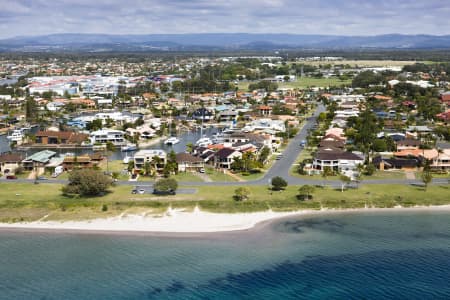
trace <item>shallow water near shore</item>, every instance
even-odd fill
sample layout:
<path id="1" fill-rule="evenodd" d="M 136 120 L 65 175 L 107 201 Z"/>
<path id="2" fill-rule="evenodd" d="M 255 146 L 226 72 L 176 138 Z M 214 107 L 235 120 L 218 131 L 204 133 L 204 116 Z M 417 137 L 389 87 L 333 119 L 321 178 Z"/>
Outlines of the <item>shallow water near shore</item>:
<path id="1" fill-rule="evenodd" d="M 390 212 L 368 212 L 297 216 L 266 223 L 252 230 L 232 233 L 183 235 L 173 236 L 61 233 L 0 231 L 0 299 L 281 299 L 337 299 L 417 299 L 422 298 L 450 299 L 450 211 L 395 211 Z"/>

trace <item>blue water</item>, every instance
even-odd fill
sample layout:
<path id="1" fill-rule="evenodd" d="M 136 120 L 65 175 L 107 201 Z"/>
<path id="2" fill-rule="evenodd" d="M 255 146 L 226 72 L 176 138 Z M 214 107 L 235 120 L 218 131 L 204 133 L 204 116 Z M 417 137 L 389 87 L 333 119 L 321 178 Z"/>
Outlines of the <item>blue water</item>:
<path id="1" fill-rule="evenodd" d="M 189 142 L 195 144 L 196 141 L 202 137 L 202 132 L 204 136 L 211 136 L 218 131 L 216 128 L 208 128 L 201 131 L 200 129 L 196 129 L 191 131 L 184 132 L 179 134 L 180 143 L 172 146 L 164 144 L 164 140 L 160 141 L 160 142 L 150 146 L 146 147 L 146 149 L 164 149 L 167 153 L 173 150 L 177 153 L 186 151 L 186 146 Z M 64 154 L 68 152 L 72 152 L 78 155 L 94 153 L 91 149 L 51 149 L 51 150 Z M 135 152 L 127 152 L 129 153 L 121 152 L 120 149 L 109 154 L 109 159 L 114 160 L 122 160 L 126 156 L 132 156 Z M 0 136 L 0 154 L 2 153 L 11 151 L 6 135 L 2 135 L 4 136 Z M 43 149 L 30 149 L 22 154 L 27 155 L 31 155 L 42 150 Z"/>
<path id="2" fill-rule="evenodd" d="M 450 299 L 450 212 L 389 212 L 387 213 L 341 214 L 291 218 L 264 225 L 250 231 L 224 234 L 162 237 L 145 235 L 126 236 L 114 235 L 0 232 L 0 299 L 7 299 Z"/>

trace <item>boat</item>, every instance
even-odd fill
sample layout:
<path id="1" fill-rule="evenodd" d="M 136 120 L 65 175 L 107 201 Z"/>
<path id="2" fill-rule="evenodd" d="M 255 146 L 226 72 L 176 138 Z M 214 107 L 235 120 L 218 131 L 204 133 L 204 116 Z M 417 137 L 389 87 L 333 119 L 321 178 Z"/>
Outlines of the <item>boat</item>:
<path id="1" fill-rule="evenodd" d="M 178 143 L 181 141 L 176 137 L 172 137 L 168 138 L 168 139 L 164 141 L 164 144 L 169 145 L 173 145 Z"/>
<path id="2" fill-rule="evenodd" d="M 200 139 L 196 141 L 195 145 L 198 146 L 203 147 L 207 147 L 209 145 L 213 144 L 213 141 L 209 138 L 207 137 L 204 137 L 200 138 Z"/>
<path id="3" fill-rule="evenodd" d="M 123 164 L 128 164 L 133 158 L 129 156 L 125 156 L 123 159 Z"/>
<path id="4" fill-rule="evenodd" d="M 106 148 L 106 144 L 96 144 L 98 145 L 93 145 L 92 147 L 93 151 L 105 151 L 107 147 Z"/>
<path id="5" fill-rule="evenodd" d="M 214 135 L 213 133 L 212 140 L 213 144 L 220 144 L 224 142 L 225 138 L 225 136 L 221 133 L 215 133 Z"/>
<path id="6" fill-rule="evenodd" d="M 11 142 L 20 142 L 22 141 L 24 137 L 23 132 L 21 129 L 15 129 L 17 130 L 13 130 L 13 132 L 9 135 L 6 138 Z"/>
<path id="7" fill-rule="evenodd" d="M 137 145 L 135 144 L 128 143 L 130 144 L 127 144 L 123 146 L 121 146 L 121 150 L 122 152 L 135 151 L 137 150 Z"/>

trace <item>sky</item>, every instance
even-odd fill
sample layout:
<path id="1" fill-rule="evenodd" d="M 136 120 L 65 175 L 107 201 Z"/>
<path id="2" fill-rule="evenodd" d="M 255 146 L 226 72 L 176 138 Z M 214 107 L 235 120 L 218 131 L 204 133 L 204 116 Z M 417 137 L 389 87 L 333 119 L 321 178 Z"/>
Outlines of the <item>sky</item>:
<path id="1" fill-rule="evenodd" d="M 450 34 L 450 3 L 446 0 L 315 0 L 140 0 L 0 0 L 0 38 L 43 35 L 57 33 L 145 34 L 170 33 L 283 33 L 306 34 L 355 35 L 373 35 L 394 33 L 411 34 L 428 34 L 439 35 Z"/>

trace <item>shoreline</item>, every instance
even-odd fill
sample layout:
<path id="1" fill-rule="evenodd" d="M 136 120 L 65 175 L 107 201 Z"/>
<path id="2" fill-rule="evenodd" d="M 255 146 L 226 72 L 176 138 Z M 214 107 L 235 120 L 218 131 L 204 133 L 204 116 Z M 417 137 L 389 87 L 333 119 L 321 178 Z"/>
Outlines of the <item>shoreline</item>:
<path id="1" fill-rule="evenodd" d="M 304 210 L 288 212 L 276 212 L 270 211 L 251 213 L 224 214 L 204 212 L 196 209 L 192 212 L 186 212 L 182 210 L 169 210 L 163 215 L 146 216 L 142 215 L 123 215 L 102 219 L 97 219 L 82 221 L 40 221 L 17 223 L 0 223 L 0 232 L 25 232 L 64 233 L 86 234 L 129 235 L 138 235 L 168 237 L 198 237 L 221 234 L 232 234 L 246 232 L 258 231 L 265 227 L 288 218 L 304 216 L 308 217 L 333 214 L 404 212 L 450 212 L 450 204 L 440 206 L 425 206 L 382 208 L 329 209 L 315 210 Z"/>

